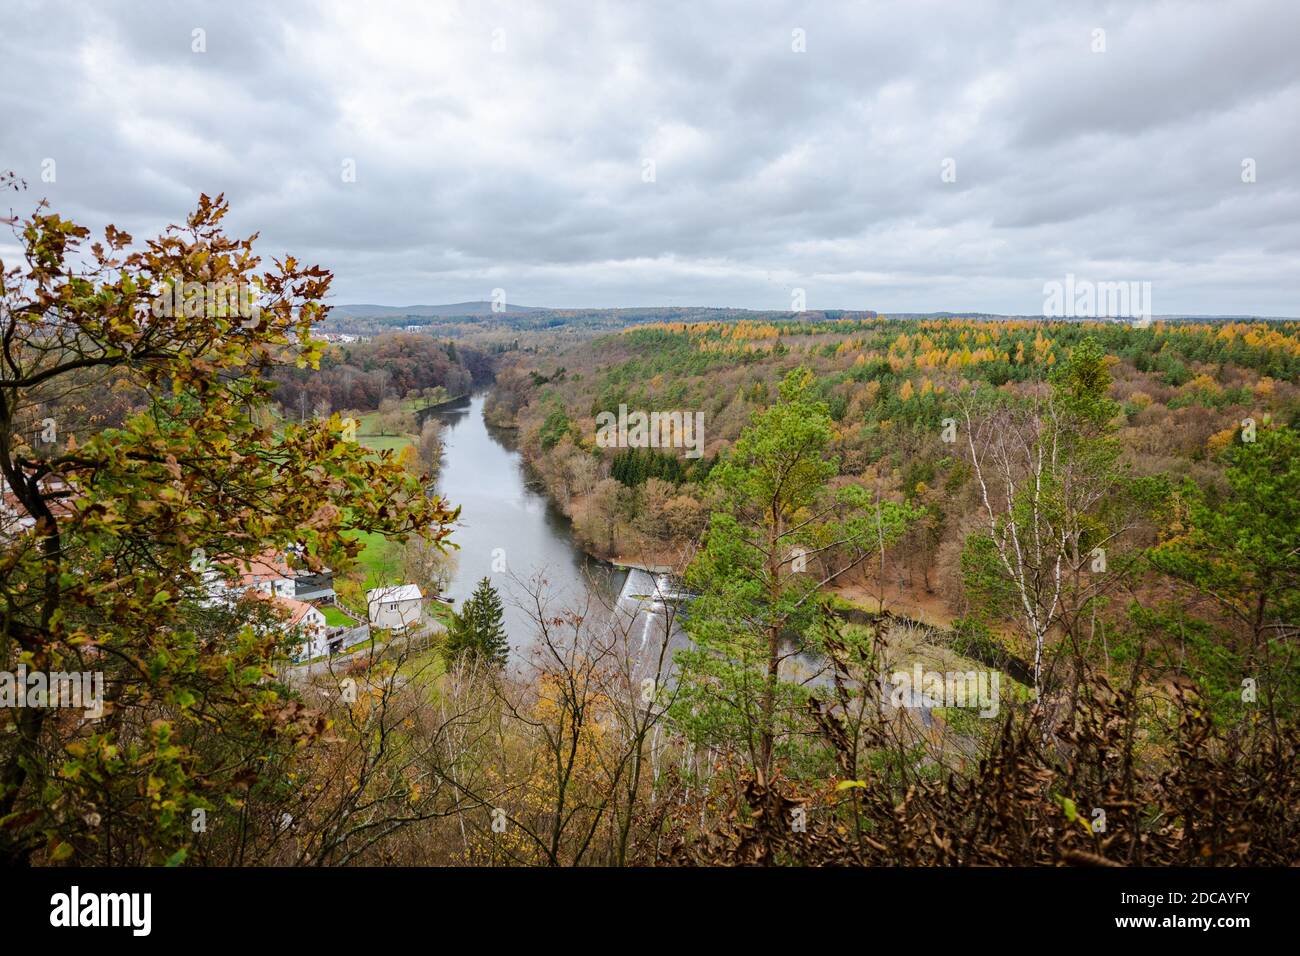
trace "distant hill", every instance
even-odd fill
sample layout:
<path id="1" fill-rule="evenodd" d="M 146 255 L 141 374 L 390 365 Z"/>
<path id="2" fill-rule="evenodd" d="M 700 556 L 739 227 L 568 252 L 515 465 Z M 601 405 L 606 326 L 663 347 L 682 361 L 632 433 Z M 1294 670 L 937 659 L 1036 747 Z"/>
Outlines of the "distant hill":
<path id="1" fill-rule="evenodd" d="M 961 318 L 982 321 L 1063 321 L 1070 322 L 1099 321 L 1094 317 L 1051 317 L 1040 314 L 1007 314 L 972 312 L 943 312 L 896 312 L 882 313 L 886 318 L 908 320 L 947 319 Z M 1238 314 L 1153 314 L 1152 321 L 1208 323 L 1249 322 L 1280 322 L 1295 321 L 1294 317 Z M 1126 319 L 1102 319 L 1100 321 L 1130 321 Z"/>
<path id="2" fill-rule="evenodd" d="M 879 313 L 869 310 L 826 309 L 795 313 L 788 311 L 711 307 L 669 306 L 560 309 L 509 304 L 503 313 L 494 313 L 488 300 L 437 305 L 390 306 L 371 304 L 343 304 L 334 306 L 317 331 L 372 336 L 409 330 L 450 339 L 485 331 L 537 332 L 560 329 L 595 332 L 614 331 L 644 323 L 730 323 L 742 320 L 763 323 L 792 321 L 813 322 L 830 320 L 865 321 L 880 318 L 891 320 L 915 320 L 960 318 L 982 322 L 1000 322 L 1012 320 L 1044 321 L 1043 315 L 1004 315 L 977 312 Z M 1154 319 L 1169 322 L 1196 322 L 1261 321 L 1260 317 L 1224 316 L 1155 315 Z M 1070 322 L 1084 319 L 1054 320 Z"/>
<path id="3" fill-rule="evenodd" d="M 432 305 L 389 306 L 370 304 L 343 304 L 332 306 L 332 314 L 340 317 L 375 318 L 404 316 L 421 317 L 475 316 L 493 314 L 492 303 L 485 300 L 450 304 Z M 504 313 L 523 313 L 549 311 L 544 308 L 517 305 L 506 303 Z"/>

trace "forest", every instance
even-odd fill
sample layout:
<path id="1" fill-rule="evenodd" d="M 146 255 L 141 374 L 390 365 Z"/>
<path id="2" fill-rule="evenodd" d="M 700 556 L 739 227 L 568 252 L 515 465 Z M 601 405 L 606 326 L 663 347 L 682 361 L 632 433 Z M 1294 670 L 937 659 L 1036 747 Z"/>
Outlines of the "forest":
<path id="1" fill-rule="evenodd" d="M 251 239 L 227 235 L 225 199 L 204 197 L 186 220 L 145 244 L 111 227 L 101 236 L 44 209 L 16 223 L 23 245 L 0 290 L 0 461 L 7 506 L 0 577 L 4 671 L 98 672 L 106 689 L 101 713 L 21 706 L 0 712 L 0 855 L 7 863 L 114 865 L 956 865 L 1291 864 L 1300 846 L 1300 660 L 1300 329 L 1295 322 L 1079 322 L 828 315 L 619 322 L 617 328 L 497 330 L 484 340 L 398 333 L 344 346 L 316 341 L 332 275 L 288 256 L 262 264 Z M 588 549 L 600 557 L 672 569 L 652 617 L 623 618 L 596 595 L 562 603 L 539 577 L 526 582 L 527 653 L 510 657 L 491 579 L 444 629 L 302 667 L 267 602 L 213 603 L 209 565 L 289 549 L 306 570 L 350 572 L 376 539 L 451 553 L 461 512 L 435 492 L 437 443 L 365 447 L 349 416 L 433 389 L 444 395 L 489 386 L 488 418 L 505 428 Z M 704 449 L 601 447 L 595 417 L 618 408 L 703 414 Z M 263 306 L 253 321 L 209 309 L 153 308 L 157 289 L 188 283 L 251 283 Z"/>

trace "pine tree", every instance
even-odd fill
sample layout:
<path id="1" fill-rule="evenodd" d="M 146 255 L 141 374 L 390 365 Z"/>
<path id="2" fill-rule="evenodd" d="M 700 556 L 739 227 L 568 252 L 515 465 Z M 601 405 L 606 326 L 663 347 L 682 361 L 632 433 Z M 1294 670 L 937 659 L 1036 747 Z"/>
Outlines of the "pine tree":
<path id="1" fill-rule="evenodd" d="M 496 663 L 498 667 L 503 667 L 508 660 L 509 647 L 503 623 L 503 608 L 499 595 L 488 578 L 484 577 L 478 584 L 470 598 L 466 601 L 461 612 L 455 615 L 448 634 L 448 651 L 453 658 L 467 652 L 477 654 L 485 660 Z"/>
<path id="2" fill-rule="evenodd" d="M 840 465 L 832 454 L 834 427 L 827 405 L 816 398 L 813 373 L 803 366 L 786 374 L 777 404 L 756 413 L 711 476 L 717 499 L 704 544 L 687 570 L 687 582 L 696 594 L 685 627 L 695 646 L 674 652 L 682 671 L 673 710 L 679 722 L 696 741 L 745 748 L 760 779 L 770 779 L 778 747 L 788 752 L 797 738 L 796 717 L 806 709 L 807 687 L 782 675 L 781 662 L 790 656 L 790 641 L 800 650 L 814 645 L 823 613 L 816 597 L 822 587 L 864 563 L 884 541 L 894 542 L 917 515 L 909 505 L 873 501 L 866 487 L 857 484 L 832 487 Z M 795 549 L 825 553 L 819 542 L 837 542 L 838 553 L 818 558 L 819 563 L 808 569 L 795 566 Z"/>

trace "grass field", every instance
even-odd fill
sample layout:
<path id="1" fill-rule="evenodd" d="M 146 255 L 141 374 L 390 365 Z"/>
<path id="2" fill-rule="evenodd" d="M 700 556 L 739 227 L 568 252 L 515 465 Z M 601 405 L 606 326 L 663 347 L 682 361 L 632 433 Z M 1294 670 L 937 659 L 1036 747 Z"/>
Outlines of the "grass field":
<path id="1" fill-rule="evenodd" d="M 358 558 L 360 568 L 364 574 L 363 588 L 368 590 L 391 582 L 390 577 L 398 568 L 400 556 L 400 544 L 374 532 L 353 532 L 349 536 L 363 543 L 363 549 Z"/>
<path id="2" fill-rule="evenodd" d="M 438 647 L 432 646 L 427 649 L 414 654 L 399 667 L 397 672 L 399 676 L 411 679 L 418 676 L 422 682 L 436 683 L 446 671 L 446 664 L 441 651 Z"/>
<path id="3" fill-rule="evenodd" d="M 357 436 L 359 441 L 367 447 L 377 451 L 401 449 L 413 445 L 418 436 L 405 434 L 395 435 L 384 435 L 379 425 L 380 413 L 376 410 L 360 415 Z M 413 412 L 422 407 L 419 400 L 410 399 L 401 402 L 402 410 Z"/>
<path id="4" fill-rule="evenodd" d="M 327 625 L 331 627 L 342 626 L 351 626 L 357 624 L 355 620 L 338 608 L 332 605 L 323 605 L 320 608 L 325 617 Z"/>
<path id="5" fill-rule="evenodd" d="M 353 538 L 363 541 L 364 548 L 358 559 L 365 574 L 364 588 L 369 589 L 388 582 L 387 577 L 397 566 L 399 545 L 377 534 L 371 533 L 353 534 Z M 409 434 L 393 435 L 380 435 L 379 412 L 373 411 L 358 416 L 357 441 L 372 451 L 398 451 L 416 444 L 417 436 Z M 413 411 L 421 406 L 419 400 L 406 400 L 401 403 L 403 409 Z"/>

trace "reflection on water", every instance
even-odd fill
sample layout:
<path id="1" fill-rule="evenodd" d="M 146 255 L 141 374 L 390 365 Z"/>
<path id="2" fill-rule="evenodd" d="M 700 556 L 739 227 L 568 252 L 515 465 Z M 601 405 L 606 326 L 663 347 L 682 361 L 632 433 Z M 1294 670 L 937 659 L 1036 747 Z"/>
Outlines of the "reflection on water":
<path id="1" fill-rule="evenodd" d="M 574 544 L 569 520 L 549 502 L 519 453 L 510 448 L 511 432 L 488 428 L 482 416 L 485 395 L 480 394 L 431 411 L 443 424 L 444 455 L 437 490 L 450 504 L 463 510 L 451 538 L 459 547 L 456 570 L 446 593 L 458 610 L 482 577 L 488 576 L 502 596 L 510 644 L 514 649 L 532 642 L 533 621 L 518 603 L 530 600 L 522 584 L 543 576 L 551 610 L 615 603 L 627 574 L 593 560 Z M 588 587 L 598 589 L 588 603 Z"/>

